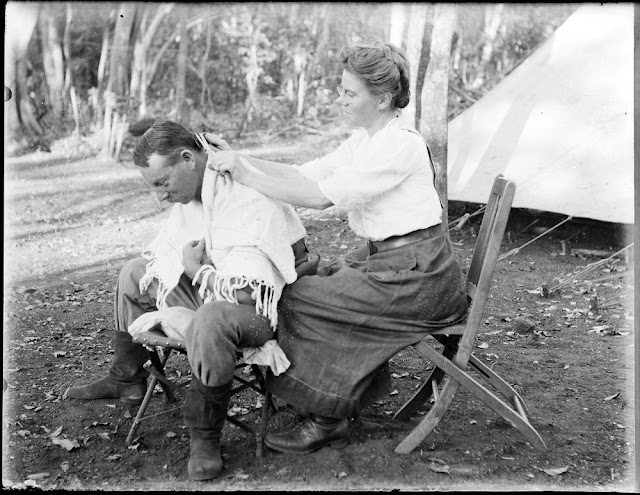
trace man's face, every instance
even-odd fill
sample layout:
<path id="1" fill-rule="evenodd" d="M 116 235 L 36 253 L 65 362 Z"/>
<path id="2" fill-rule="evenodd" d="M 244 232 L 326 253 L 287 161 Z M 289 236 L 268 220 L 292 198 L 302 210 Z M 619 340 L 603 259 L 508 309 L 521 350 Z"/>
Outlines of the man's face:
<path id="1" fill-rule="evenodd" d="M 169 157 L 161 156 L 155 153 L 150 156 L 148 162 L 149 166 L 139 168 L 144 179 L 154 188 L 159 201 L 167 201 L 171 203 L 179 203 L 186 204 L 195 199 L 200 199 L 202 180 L 195 165 L 195 156 L 188 150 L 184 150 L 177 163 L 173 164 L 169 162 Z"/>

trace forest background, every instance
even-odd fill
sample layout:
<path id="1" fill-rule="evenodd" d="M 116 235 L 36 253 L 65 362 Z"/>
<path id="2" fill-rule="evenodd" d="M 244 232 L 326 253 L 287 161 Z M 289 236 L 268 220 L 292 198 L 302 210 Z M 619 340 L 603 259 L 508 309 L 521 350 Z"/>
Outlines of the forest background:
<path id="1" fill-rule="evenodd" d="M 119 161 L 130 124 L 144 117 L 169 117 L 196 130 L 209 129 L 234 140 L 260 132 L 264 137 L 292 137 L 301 132 L 314 133 L 336 119 L 336 89 L 340 75 L 336 69 L 336 56 L 343 45 L 375 39 L 388 40 L 405 49 L 412 66 L 412 103 L 405 113 L 415 117 L 416 127 L 430 138 L 439 162 L 446 163 L 446 151 L 438 149 L 438 143 L 446 143 L 446 122 L 474 103 L 516 67 L 577 8 L 576 4 L 288 3 L 8 2 L 5 8 L 5 101 L 7 85 L 13 94 L 5 106 L 5 155 L 15 155 L 38 149 L 46 151 L 65 138 L 67 146 Z"/>

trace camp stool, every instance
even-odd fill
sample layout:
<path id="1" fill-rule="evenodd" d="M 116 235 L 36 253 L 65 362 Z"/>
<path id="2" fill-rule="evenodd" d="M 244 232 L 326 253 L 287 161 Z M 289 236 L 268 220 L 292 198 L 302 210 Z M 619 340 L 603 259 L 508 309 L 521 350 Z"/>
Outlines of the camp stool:
<path id="1" fill-rule="evenodd" d="M 175 403 L 176 399 L 172 391 L 178 386 L 166 377 L 165 367 L 170 357 L 176 353 L 187 355 L 186 346 L 183 339 L 167 337 L 161 330 L 153 329 L 152 330 L 138 333 L 132 340 L 146 347 L 150 363 L 149 370 L 151 377 L 146 393 L 135 417 L 125 443 L 128 447 L 131 444 L 138 427 L 142 421 L 148 419 L 180 409 L 181 405 L 150 416 L 145 416 L 146 410 L 155 388 L 158 383 L 162 390 L 167 403 Z M 256 436 L 256 457 L 260 459 L 263 455 L 263 440 L 265 436 L 270 408 L 277 412 L 278 408 L 270 393 L 265 390 L 264 375 L 260 367 L 255 364 L 247 365 L 242 358 L 242 354 L 239 352 L 233 381 L 239 384 L 230 390 L 232 397 L 243 390 L 249 388 L 264 397 L 259 427 L 255 429 L 227 413 L 227 421 Z M 250 366 L 251 376 L 247 379 L 241 376 L 238 371 L 247 367 Z"/>
<path id="2" fill-rule="evenodd" d="M 412 452 L 434 429 L 448 410 L 458 389 L 461 385 L 518 430 L 537 451 L 546 451 L 546 445 L 528 419 L 528 411 L 520 395 L 504 380 L 472 354 L 481 321 L 483 317 L 502 241 L 516 188 L 515 184 L 498 174 L 494 181 L 483 218 L 468 273 L 467 291 L 471 303 L 467 317 L 464 323 L 435 330 L 413 347 L 436 366 L 410 400 L 394 415 L 393 419 L 406 421 L 428 401 L 433 400 L 430 410 L 420 422 L 401 442 L 395 449 L 395 453 L 406 454 Z M 470 367 L 485 381 L 504 396 L 506 401 L 496 395 L 468 373 Z M 432 338 L 444 346 L 441 352 L 431 346 Z"/>

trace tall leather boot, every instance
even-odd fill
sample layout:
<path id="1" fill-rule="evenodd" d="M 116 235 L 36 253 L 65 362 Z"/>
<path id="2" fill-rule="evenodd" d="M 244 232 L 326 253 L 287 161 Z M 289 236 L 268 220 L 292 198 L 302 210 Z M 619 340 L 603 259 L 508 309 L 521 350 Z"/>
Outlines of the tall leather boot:
<path id="1" fill-rule="evenodd" d="M 190 433 L 190 455 L 188 465 L 188 473 L 190 478 L 194 480 L 208 480 L 216 477 L 222 471 L 222 460 L 220 454 L 220 441 L 231 395 L 232 382 L 222 386 L 214 387 L 205 386 L 196 376 L 192 377 L 183 408 L 184 421 Z"/>
<path id="2" fill-rule="evenodd" d="M 129 333 L 115 330 L 114 341 L 114 354 L 108 376 L 90 384 L 70 388 L 67 393 L 68 397 L 87 400 L 107 398 L 119 398 L 123 403 L 136 405 L 141 403 L 146 391 L 149 372 L 143 367 L 148 358 L 146 351 L 142 345 L 133 342 Z"/>

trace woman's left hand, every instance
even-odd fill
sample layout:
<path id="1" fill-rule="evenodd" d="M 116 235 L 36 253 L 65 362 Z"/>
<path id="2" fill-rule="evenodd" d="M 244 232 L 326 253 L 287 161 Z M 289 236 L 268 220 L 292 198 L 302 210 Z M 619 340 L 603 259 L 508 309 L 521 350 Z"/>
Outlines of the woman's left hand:
<path id="1" fill-rule="evenodd" d="M 185 245 L 183 249 L 183 265 L 185 269 L 185 273 L 191 280 L 193 278 L 201 267 L 203 258 L 206 258 L 205 252 L 205 243 L 204 239 L 197 241 L 192 241 Z"/>
<path id="2" fill-rule="evenodd" d="M 209 161 L 207 166 L 221 174 L 228 174 L 236 181 L 245 184 L 247 179 L 251 172 L 240 157 L 238 153 L 234 151 L 219 151 L 213 155 Z"/>

